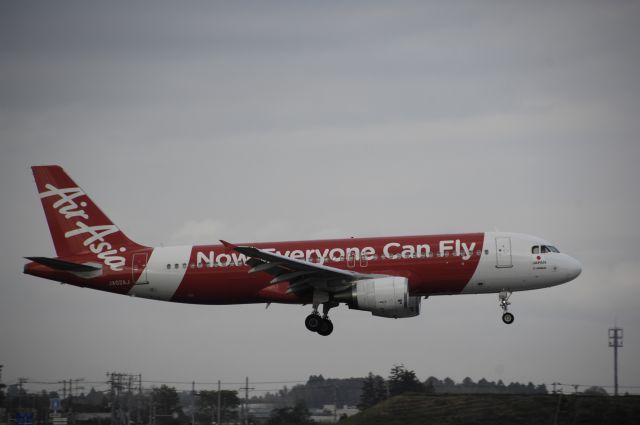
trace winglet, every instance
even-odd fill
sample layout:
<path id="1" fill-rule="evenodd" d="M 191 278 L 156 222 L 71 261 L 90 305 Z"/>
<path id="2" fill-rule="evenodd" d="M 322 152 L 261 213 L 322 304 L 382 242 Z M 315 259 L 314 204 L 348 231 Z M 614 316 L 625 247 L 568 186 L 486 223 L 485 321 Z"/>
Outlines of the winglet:
<path id="1" fill-rule="evenodd" d="M 220 242 L 226 247 L 234 250 L 238 247 L 237 246 L 228 242 L 224 240 L 220 240 Z"/>

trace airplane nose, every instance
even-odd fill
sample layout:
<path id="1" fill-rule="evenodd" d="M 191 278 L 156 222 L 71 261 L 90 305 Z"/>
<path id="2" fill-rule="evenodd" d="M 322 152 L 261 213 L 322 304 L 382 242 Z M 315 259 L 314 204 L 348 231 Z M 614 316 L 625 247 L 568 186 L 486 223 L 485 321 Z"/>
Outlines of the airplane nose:
<path id="1" fill-rule="evenodd" d="M 577 260 L 571 257 L 570 256 L 570 261 L 568 269 L 570 277 L 570 279 L 574 279 L 578 277 L 581 273 L 582 271 L 582 267 L 581 263 Z"/>

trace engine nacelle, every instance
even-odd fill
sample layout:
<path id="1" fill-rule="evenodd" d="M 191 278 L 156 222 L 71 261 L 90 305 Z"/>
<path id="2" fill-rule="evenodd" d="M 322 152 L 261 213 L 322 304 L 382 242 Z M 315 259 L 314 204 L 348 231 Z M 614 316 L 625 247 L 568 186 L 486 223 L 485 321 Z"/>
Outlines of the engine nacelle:
<path id="1" fill-rule="evenodd" d="M 420 314 L 420 309 L 421 297 L 417 296 L 410 296 L 408 290 L 408 279 L 401 277 L 384 277 L 373 279 L 363 280 L 354 282 L 350 290 L 335 295 L 334 299 L 338 301 L 346 302 L 351 309 L 369 311 L 376 316 L 395 318 L 413 317 Z"/>

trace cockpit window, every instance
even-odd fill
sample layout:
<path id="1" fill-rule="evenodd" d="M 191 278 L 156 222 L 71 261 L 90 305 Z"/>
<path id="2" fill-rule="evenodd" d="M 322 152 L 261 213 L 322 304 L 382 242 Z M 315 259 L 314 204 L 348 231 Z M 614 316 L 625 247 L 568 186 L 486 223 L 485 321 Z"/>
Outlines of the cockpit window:
<path id="1" fill-rule="evenodd" d="M 539 254 L 540 252 L 540 246 L 533 246 L 532 249 L 532 254 Z"/>
<path id="2" fill-rule="evenodd" d="M 544 253 L 559 253 L 559 250 L 556 248 L 552 246 L 548 246 L 542 245 L 541 248 L 541 252 Z"/>

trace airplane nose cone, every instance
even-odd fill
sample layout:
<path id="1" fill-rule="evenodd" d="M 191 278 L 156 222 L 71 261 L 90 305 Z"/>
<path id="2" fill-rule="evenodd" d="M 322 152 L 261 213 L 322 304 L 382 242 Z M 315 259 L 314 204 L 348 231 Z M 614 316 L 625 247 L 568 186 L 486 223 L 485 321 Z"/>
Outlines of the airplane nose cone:
<path id="1" fill-rule="evenodd" d="M 582 267 L 581 263 L 577 260 L 573 258 L 570 258 L 570 262 L 569 265 L 568 270 L 570 277 L 571 281 L 572 280 L 576 278 L 580 275 L 582 271 Z"/>

